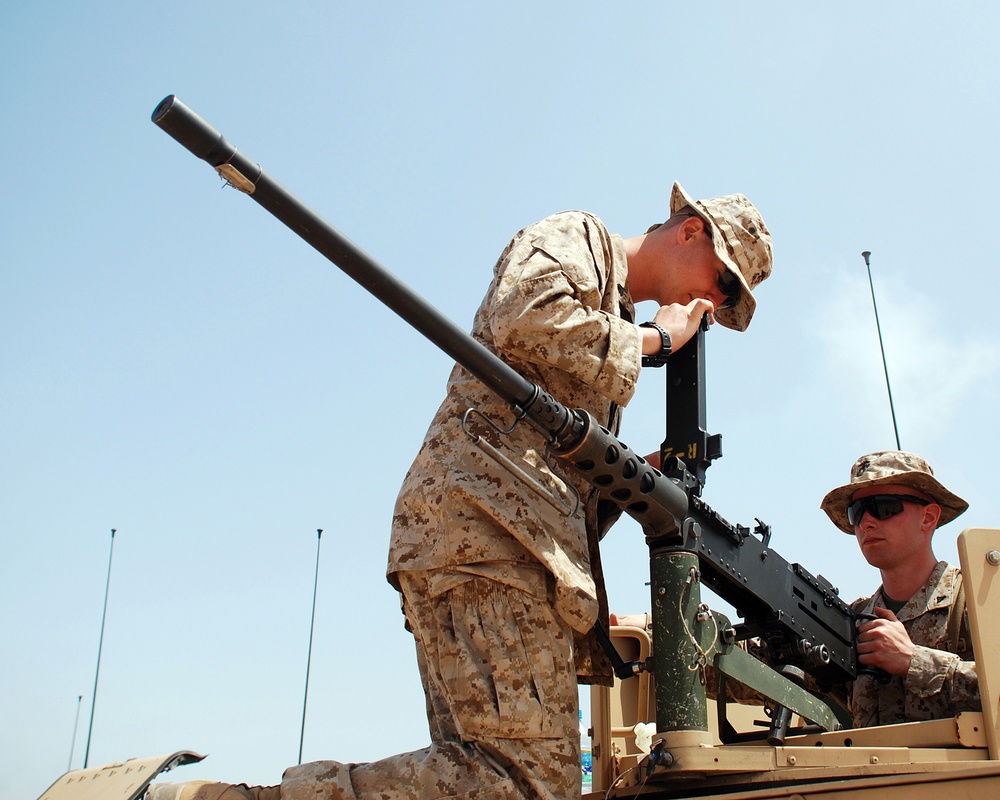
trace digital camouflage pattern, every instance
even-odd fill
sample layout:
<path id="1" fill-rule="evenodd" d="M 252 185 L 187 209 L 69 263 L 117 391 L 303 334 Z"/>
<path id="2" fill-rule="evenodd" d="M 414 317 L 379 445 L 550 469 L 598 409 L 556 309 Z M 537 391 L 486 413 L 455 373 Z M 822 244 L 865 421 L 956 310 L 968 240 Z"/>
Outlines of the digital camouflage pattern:
<path id="1" fill-rule="evenodd" d="M 525 422 L 502 438 L 477 416 L 471 422 L 475 430 L 558 497 L 572 513 L 563 514 L 539 498 L 535 491 L 478 449 L 460 425 L 466 410 L 473 407 L 505 430 L 514 422 L 509 408 L 461 366 L 454 367 L 445 398 L 404 481 L 395 507 L 387 576 L 401 594 L 406 623 L 414 636 L 433 743 L 427 748 L 365 764 L 320 761 L 288 768 L 280 786 L 281 800 L 339 800 L 343 798 L 563 799 L 581 795 L 577 681 L 613 683 L 611 665 L 591 633 L 595 620 L 608 614 L 599 556 L 599 537 L 617 514 L 605 514 L 597 493 L 581 477 L 565 475 L 547 459 L 542 435 Z M 497 262 L 490 288 L 475 317 L 471 335 L 569 408 L 585 408 L 600 424 L 617 434 L 621 407 L 632 398 L 641 366 L 641 338 L 627 286 L 627 265 L 623 241 L 590 213 L 573 211 L 556 214 L 517 233 Z"/>
<path id="2" fill-rule="evenodd" d="M 883 450 L 862 456 L 852 465 L 850 482 L 828 492 L 821 502 L 821 508 L 838 528 L 849 535 L 854 536 L 855 530 L 848 520 L 846 508 L 856 492 L 863 488 L 881 485 L 898 485 L 910 487 L 932 498 L 942 508 L 938 528 L 946 524 L 968 510 L 968 503 L 945 487 L 935 476 L 933 470 L 925 459 L 916 454 L 895 450 Z"/>
<path id="3" fill-rule="evenodd" d="M 592 632 L 595 621 L 609 617 L 598 548 L 600 538 L 621 512 L 582 477 L 566 473 L 548 456 L 543 436 L 527 423 L 517 423 L 509 407 L 459 364 L 449 378 L 446 396 L 402 485 L 394 513 L 386 578 L 400 591 L 408 628 L 413 632 L 425 692 L 432 744 L 426 749 L 360 765 L 324 760 L 287 769 L 280 787 L 282 800 L 333 800 L 341 798 L 568 798 L 581 794 L 577 682 L 614 684 L 611 665 Z M 633 396 L 641 365 L 641 338 L 629 289 L 624 241 L 590 213 L 568 210 L 526 228 L 515 235 L 498 260 L 488 292 L 474 318 L 471 335 L 522 375 L 568 407 L 586 410 L 601 425 L 617 435 L 621 410 Z M 741 194 L 698 203 L 697 214 L 708 214 L 717 253 L 748 289 L 737 309 L 717 316 L 723 324 L 743 330 L 755 307 L 749 290 L 770 273 L 770 238 L 755 208 Z M 467 428 L 533 478 L 531 484 L 494 460 L 462 428 L 468 409 Z M 556 504 L 539 498 L 539 486 Z"/>
<path id="4" fill-rule="evenodd" d="M 848 689 L 848 706 L 856 727 L 862 727 L 951 717 L 962 711 L 981 711 L 981 702 L 967 615 L 964 602 L 959 605 L 961 574 L 959 568 L 940 561 L 926 583 L 896 615 L 903 624 L 916 647 L 906 676 L 893 676 L 884 684 L 867 675 L 860 676 Z M 857 613 L 871 613 L 874 607 L 887 608 L 880 588 L 873 596 L 855 601 L 852 606 Z M 960 624 L 951 618 L 956 614 L 962 614 Z"/>
<path id="5" fill-rule="evenodd" d="M 387 577 L 401 592 L 407 623 L 414 635 L 427 704 L 432 744 L 423 750 L 356 766 L 327 761 L 290 768 L 281 783 L 284 800 L 368 797 L 391 798 L 565 798 L 581 794 L 577 680 L 611 682 L 610 662 L 588 635 L 600 613 L 607 616 L 598 545 L 601 522 L 597 492 L 579 477 L 565 475 L 547 459 L 543 437 L 526 423 L 501 438 L 479 415 L 470 420 L 475 433 L 505 453 L 574 513 L 562 514 L 476 446 L 460 425 L 467 408 L 474 408 L 505 430 L 515 421 L 508 407 L 461 366 L 454 367 L 445 398 L 404 481 L 395 507 Z M 632 397 L 640 369 L 641 336 L 634 324 L 623 241 L 591 214 L 564 211 L 517 233 L 497 262 L 490 288 L 474 319 L 471 335 L 569 408 L 586 408 L 601 425 L 617 433 L 621 407 Z"/>
<path id="6" fill-rule="evenodd" d="M 568 517 L 539 498 L 533 489 L 481 451 L 461 428 L 462 416 L 473 407 L 506 430 L 515 420 L 507 405 L 459 365 L 449 378 L 446 397 L 430 425 L 422 446 L 404 481 L 396 504 L 387 573 L 394 585 L 399 572 L 415 570 L 476 575 L 486 568 L 494 578 L 496 563 L 542 565 L 555 579 L 555 611 L 578 633 L 589 633 L 597 616 L 603 589 L 596 542 L 600 525 L 597 491 L 581 477 L 564 473 L 546 457 L 544 438 L 526 422 L 502 438 L 477 416 L 470 421 L 475 432 L 519 464 L 571 510 L 579 497 L 579 510 Z M 540 386 L 567 407 L 587 409 L 601 425 L 617 433 L 621 408 L 633 395 L 640 369 L 641 335 L 633 320 L 634 307 L 626 287 L 627 267 L 623 242 L 591 214 L 573 211 L 554 215 L 517 233 L 496 264 L 492 284 L 475 317 L 471 334 L 526 378 Z"/>
<path id="7" fill-rule="evenodd" d="M 489 579 L 475 578 L 439 593 L 429 573 L 405 572 L 398 576 L 404 592 L 406 618 L 416 640 L 419 667 L 426 694 L 432 744 L 425 749 L 366 764 L 348 765 L 326 760 L 287 769 L 281 785 L 282 800 L 347 800 L 351 798 L 568 798 L 582 793 L 576 708 L 578 700 L 573 666 L 572 629 L 552 611 L 552 583 L 539 569 L 522 574 L 523 581 L 535 584 L 537 596 Z"/>
<path id="8" fill-rule="evenodd" d="M 274 786 L 264 787 L 260 786 L 234 785 L 216 782 L 202 781 L 191 781 L 182 783 L 160 783 L 151 785 L 142 800 L 280 800 L 280 787 Z"/>
<path id="9" fill-rule="evenodd" d="M 714 316 L 722 326 L 741 331 L 748 327 L 756 307 L 756 300 L 751 291 L 771 274 L 772 266 L 772 239 L 758 210 L 743 194 L 734 194 L 703 200 L 694 200 L 676 181 L 672 191 L 670 207 L 672 215 L 688 208 L 710 224 L 712 240 L 716 254 L 732 273 L 738 277 L 744 287 L 736 306 L 719 309 Z"/>

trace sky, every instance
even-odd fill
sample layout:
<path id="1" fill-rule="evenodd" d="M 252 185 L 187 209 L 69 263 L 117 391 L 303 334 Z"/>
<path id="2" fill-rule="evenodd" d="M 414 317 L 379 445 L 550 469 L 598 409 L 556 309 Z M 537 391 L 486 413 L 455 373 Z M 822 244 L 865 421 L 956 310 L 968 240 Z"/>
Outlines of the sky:
<path id="1" fill-rule="evenodd" d="M 709 469 L 704 499 L 731 522 L 771 524 L 773 549 L 836 584 L 847 601 L 878 587 L 878 575 L 818 508 L 824 493 L 844 483 L 857 456 L 896 444 L 864 252 L 868 251 L 901 446 L 926 456 L 945 485 L 970 502 L 969 512 L 936 534 L 936 555 L 957 562 L 956 536 L 967 527 L 1000 528 L 996 467 L 1000 366 L 992 205 L 998 193 L 998 5 L 985 2 L 792 3 L 524 2 L 146 2 L 41 0 L 0 6 L 0 648 L 0 797 L 35 799 L 66 770 L 190 749 L 209 757 L 167 777 L 272 784 L 298 760 L 314 585 L 317 593 L 302 760 L 367 761 L 427 745 L 428 735 L 412 643 L 384 573 L 394 497 L 444 391 L 448 359 L 295 235 L 150 123 L 161 98 L 174 93 L 289 190 L 464 328 L 469 327 L 498 255 L 518 228 L 564 209 L 587 209 L 628 237 L 665 218 L 674 179 L 697 198 L 742 191 L 758 206 L 774 238 L 774 275 L 757 290 L 758 312 L 744 335 L 716 327 L 708 335 L 708 428 L 723 435 L 723 457 Z M 647 610 L 648 555 L 640 528 L 626 518 L 602 544 L 612 611 Z M 655 450 L 664 435 L 663 372 L 647 370 L 625 415 L 620 437 L 640 453 Z"/>

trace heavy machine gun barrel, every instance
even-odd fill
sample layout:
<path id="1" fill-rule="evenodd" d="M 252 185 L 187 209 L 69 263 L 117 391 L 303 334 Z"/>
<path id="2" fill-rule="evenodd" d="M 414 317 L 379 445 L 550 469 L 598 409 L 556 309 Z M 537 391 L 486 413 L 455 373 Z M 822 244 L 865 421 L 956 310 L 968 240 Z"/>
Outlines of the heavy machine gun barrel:
<path id="1" fill-rule="evenodd" d="M 263 171 L 260 166 L 241 153 L 214 128 L 172 94 L 163 100 L 153 112 L 152 121 L 196 156 L 211 165 L 232 186 L 248 195 L 454 359 L 464 365 L 490 388 L 507 401 L 523 406 L 530 404 L 535 394 L 535 387 L 505 363 L 501 361 L 370 257 L 357 246 Z M 565 419 L 552 424 L 558 429 L 567 423 Z"/>
<path id="2" fill-rule="evenodd" d="M 722 452 L 719 437 L 708 437 L 704 430 L 703 331 L 677 354 L 674 384 L 681 397 L 671 425 L 683 429 L 673 451 L 682 458 L 667 459 L 661 473 L 581 409 L 570 409 L 524 377 L 447 318 L 279 184 L 172 94 L 155 107 L 151 120 L 201 160 L 212 166 L 227 183 L 252 198 L 486 385 L 546 438 L 550 452 L 575 470 L 641 524 L 651 546 L 651 556 L 662 550 L 680 550 L 694 555 L 699 576 L 744 616 L 746 635 L 759 635 L 775 646 L 781 660 L 801 666 L 823 682 L 838 683 L 857 676 L 852 613 L 829 584 L 781 558 L 768 547 L 769 533 L 729 524 L 700 498 L 706 466 Z"/>
<path id="3" fill-rule="evenodd" d="M 572 464 L 598 486 L 610 490 L 610 497 L 641 522 L 648 533 L 673 529 L 675 518 L 683 518 L 687 512 L 688 494 L 661 475 L 584 411 L 568 409 L 542 389 L 526 379 L 446 317 L 278 183 L 173 94 L 157 105 L 151 120 L 201 160 L 208 162 L 233 187 L 247 194 L 485 384 L 546 437 L 554 454 Z"/>

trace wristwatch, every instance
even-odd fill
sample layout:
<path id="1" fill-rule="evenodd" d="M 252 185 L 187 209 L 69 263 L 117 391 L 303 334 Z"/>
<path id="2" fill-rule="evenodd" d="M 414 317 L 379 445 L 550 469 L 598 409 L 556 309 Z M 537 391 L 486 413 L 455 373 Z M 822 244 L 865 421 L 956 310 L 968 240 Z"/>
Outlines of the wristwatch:
<path id="1" fill-rule="evenodd" d="M 643 355 L 641 363 L 643 367 L 661 367 L 666 364 L 672 351 L 671 346 L 671 340 L 667 331 L 657 323 L 652 321 L 640 323 L 639 327 L 653 328 L 661 335 L 661 347 L 658 353 L 650 355 Z"/>

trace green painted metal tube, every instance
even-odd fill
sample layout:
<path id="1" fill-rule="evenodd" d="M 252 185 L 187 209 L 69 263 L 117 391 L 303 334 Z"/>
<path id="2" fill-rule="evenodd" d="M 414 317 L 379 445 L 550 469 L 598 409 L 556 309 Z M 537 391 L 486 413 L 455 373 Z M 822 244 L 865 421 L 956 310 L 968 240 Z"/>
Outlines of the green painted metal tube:
<path id="1" fill-rule="evenodd" d="M 697 620 L 700 603 L 699 559 L 696 553 L 664 549 L 652 551 L 650 558 L 656 718 L 658 732 L 685 730 L 708 731 L 708 713 L 706 689 L 702 665 L 706 656 L 709 660 L 715 632 L 706 629 L 714 626 L 712 619 L 703 624 Z"/>

